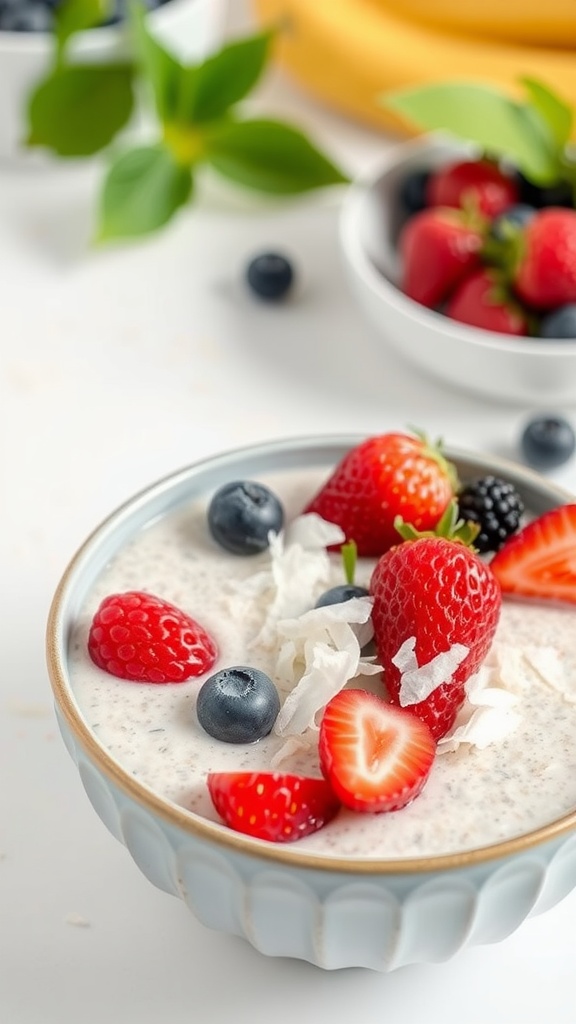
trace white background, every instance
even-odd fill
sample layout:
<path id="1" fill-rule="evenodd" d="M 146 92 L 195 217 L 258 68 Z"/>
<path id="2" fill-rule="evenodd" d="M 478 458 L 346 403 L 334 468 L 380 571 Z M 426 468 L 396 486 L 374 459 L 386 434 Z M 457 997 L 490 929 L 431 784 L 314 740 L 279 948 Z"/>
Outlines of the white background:
<path id="1" fill-rule="evenodd" d="M 448 965 L 411 967 L 387 976 L 358 970 L 328 973 L 299 962 L 266 960 L 242 941 L 204 930 L 179 902 L 152 888 L 93 813 L 55 728 L 42 640 L 50 598 L 65 564 L 89 530 L 136 489 L 203 456 L 252 441 L 319 432 L 379 432 L 414 424 L 459 446 L 514 456 L 520 429 L 531 410 L 466 398 L 419 375 L 386 348 L 357 310 L 346 286 L 338 245 L 339 192 L 281 203 L 263 203 L 205 182 L 198 201 L 160 236 L 134 246 L 96 252 L 88 246 L 101 168 L 90 166 L 43 169 L 3 168 L 0 172 L 0 562 L 2 602 L 0 627 L 0 1021 L 5 1024 L 178 1024 L 191 1021 L 292 1022 L 440 1024 L 576 1024 L 576 893 L 499 945 L 466 951 Z M 257 108 L 305 126 L 352 174 L 363 169 L 389 147 L 391 141 L 329 114 L 278 73 L 269 73 L 257 97 Z M 275 309 L 258 304 L 245 290 L 241 276 L 248 257 L 268 247 L 288 252 L 297 266 L 300 285 L 292 301 Z M 229 27 L 234 31 L 251 23 L 243 5 L 237 4 Z M 575 463 L 554 474 L 557 480 L 576 491 Z"/>

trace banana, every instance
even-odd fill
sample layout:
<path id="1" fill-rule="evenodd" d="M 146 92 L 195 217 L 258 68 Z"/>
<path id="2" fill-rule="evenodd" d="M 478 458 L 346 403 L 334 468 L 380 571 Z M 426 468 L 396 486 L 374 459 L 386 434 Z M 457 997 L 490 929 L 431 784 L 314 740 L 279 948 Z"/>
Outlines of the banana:
<path id="1" fill-rule="evenodd" d="M 450 32 L 461 32 L 490 39 L 520 43 L 567 48 L 576 44 L 576 3 L 572 0 L 483 0 L 374 0 L 377 6 L 394 15 Z"/>
<path id="2" fill-rule="evenodd" d="M 576 54 L 574 50 L 491 41 L 473 36 L 444 32 L 394 16 L 383 0 L 252 0 L 255 17 L 266 27 L 279 26 L 285 30 L 278 32 L 276 58 L 309 92 L 332 108 L 368 125 L 400 134 L 414 134 L 414 127 L 386 109 L 378 99 L 388 91 L 449 80 L 472 80 L 490 82 L 506 89 L 512 95 L 520 95 L 519 76 L 526 75 L 542 80 L 576 110 Z M 407 4 L 412 0 L 397 0 Z"/>

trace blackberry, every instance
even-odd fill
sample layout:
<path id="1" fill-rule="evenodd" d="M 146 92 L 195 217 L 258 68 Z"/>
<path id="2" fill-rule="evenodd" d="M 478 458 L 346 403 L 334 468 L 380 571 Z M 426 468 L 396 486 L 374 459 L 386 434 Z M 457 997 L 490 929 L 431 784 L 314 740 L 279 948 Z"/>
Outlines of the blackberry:
<path id="1" fill-rule="evenodd" d="M 462 487 L 458 496 L 459 515 L 464 519 L 480 524 L 480 531 L 473 544 L 480 553 L 497 552 L 507 539 L 518 530 L 524 509 L 524 503 L 512 483 L 491 475 L 470 481 Z"/>

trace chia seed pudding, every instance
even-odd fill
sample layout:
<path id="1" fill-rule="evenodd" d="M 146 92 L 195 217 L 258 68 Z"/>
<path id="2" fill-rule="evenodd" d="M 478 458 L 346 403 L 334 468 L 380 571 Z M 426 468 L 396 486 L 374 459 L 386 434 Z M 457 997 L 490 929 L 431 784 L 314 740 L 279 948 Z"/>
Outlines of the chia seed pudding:
<path id="1" fill-rule="evenodd" d="M 72 687 L 81 713 L 96 738 L 124 770 L 168 802 L 214 821 L 219 821 L 205 784 L 208 771 L 278 770 L 319 776 L 318 750 L 308 735 L 290 745 L 275 731 L 255 743 L 238 745 L 216 741 L 203 731 L 195 715 L 196 695 L 206 676 L 175 684 L 136 683 L 113 677 L 92 663 L 86 644 L 92 616 L 105 596 L 129 590 L 143 590 L 168 600 L 199 621 L 215 639 L 220 653 L 213 670 L 242 663 L 263 670 L 275 681 L 282 703 L 298 680 L 279 670 L 279 640 L 266 626 L 270 598 L 256 592 L 252 582 L 270 569 L 270 551 L 249 557 L 233 556 L 216 545 L 207 527 L 208 495 L 151 523 L 116 555 L 99 577 L 84 604 L 70 639 L 69 658 Z M 495 712 L 483 740 L 458 742 L 458 732 L 441 741 L 429 779 L 422 793 L 408 806 L 392 813 L 360 814 L 343 808 L 327 826 L 295 843 L 293 848 L 343 858 L 407 858 L 456 853 L 506 840 L 542 826 L 576 808 L 576 611 L 568 606 L 504 599 L 496 637 L 482 670 L 485 678 L 456 723 L 459 727 L 478 703 Z M 298 516 L 325 475 L 318 470 L 290 471 L 259 478 L 281 498 L 288 523 Z M 325 555 L 326 577 L 318 582 L 317 595 L 344 580 L 340 556 Z M 362 675 L 347 684 L 383 694 L 382 679 L 377 673 Z M 367 586 L 375 562 L 359 559 L 355 582 Z"/>

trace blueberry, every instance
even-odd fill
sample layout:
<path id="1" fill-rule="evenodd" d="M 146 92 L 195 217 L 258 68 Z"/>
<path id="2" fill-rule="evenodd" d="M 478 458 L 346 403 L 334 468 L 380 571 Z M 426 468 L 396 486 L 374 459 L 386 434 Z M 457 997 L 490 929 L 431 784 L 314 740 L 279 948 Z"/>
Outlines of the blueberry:
<path id="1" fill-rule="evenodd" d="M 567 339 L 576 338 L 576 304 L 567 304 L 542 317 L 540 324 L 539 335 L 544 338 L 551 339 Z"/>
<path id="2" fill-rule="evenodd" d="M 62 0 L 0 0 L 0 31 L 35 32 L 47 32 L 53 28 L 54 20 L 53 12 L 60 4 Z M 127 17 L 128 7 L 128 0 L 113 0 L 108 19 L 101 24 L 110 25 L 115 24 Z M 145 9 L 153 10 L 170 0 L 144 0 Z"/>
<path id="3" fill-rule="evenodd" d="M 246 275 L 248 284 L 252 291 L 260 298 L 271 301 L 275 301 L 284 298 L 292 286 L 294 278 L 294 272 L 290 261 L 284 256 L 278 253 L 268 252 L 255 257 L 248 265 Z"/>
<path id="4" fill-rule="evenodd" d="M 420 169 L 411 172 L 404 177 L 400 183 L 399 196 L 400 202 L 405 212 L 409 215 L 413 215 L 426 207 L 426 191 L 431 172 L 426 169 Z"/>
<path id="5" fill-rule="evenodd" d="M 271 679 L 262 671 L 248 666 L 233 666 L 215 673 L 205 681 L 198 692 L 196 710 L 199 723 L 208 734 L 218 740 L 230 743 L 252 743 L 269 734 L 280 710 L 280 700 L 278 692 Z"/>
<path id="6" fill-rule="evenodd" d="M 281 503 L 274 493 L 263 484 L 251 481 L 234 481 L 223 486 L 214 494 L 209 505 L 207 517 L 210 531 L 214 539 L 229 552 L 240 555 L 248 555 L 260 553 L 269 547 L 269 532 L 279 533 L 284 523 L 284 511 Z"/>
<path id="7" fill-rule="evenodd" d="M 540 416 L 529 421 L 525 427 L 521 436 L 521 449 L 527 463 L 535 468 L 543 470 L 554 468 L 563 464 L 570 459 L 576 448 L 576 436 L 572 425 L 563 417 L 553 414 Z"/>
<path id="8" fill-rule="evenodd" d="M 14 32 L 46 32 L 51 29 L 53 22 L 52 12 L 49 7 L 41 2 L 29 0 L 29 2 L 18 5 L 13 5 L 3 8 L 0 17 L 0 30 Z"/>
<path id="9" fill-rule="evenodd" d="M 505 225 L 512 225 L 513 227 L 522 228 L 535 216 L 536 212 L 535 207 L 522 203 L 518 203 L 510 207 L 494 218 L 490 226 L 489 233 L 492 237 L 498 240 L 506 241 L 508 233 Z"/>
<path id="10" fill-rule="evenodd" d="M 519 178 L 521 202 L 540 209 L 549 206 L 573 208 L 574 204 L 573 186 L 568 181 L 562 181 L 550 186 L 539 186 L 529 181 L 520 173 Z"/>
<path id="11" fill-rule="evenodd" d="M 369 596 L 369 591 L 364 587 L 351 584 L 343 584 L 334 587 L 323 593 L 318 599 L 315 606 L 317 608 L 340 603 L 345 602 L 357 597 Z"/>

